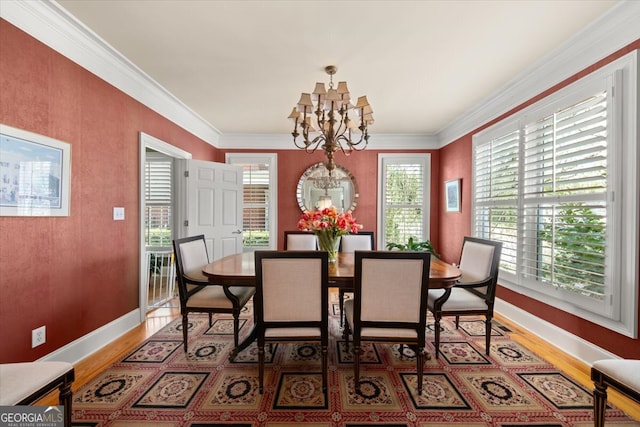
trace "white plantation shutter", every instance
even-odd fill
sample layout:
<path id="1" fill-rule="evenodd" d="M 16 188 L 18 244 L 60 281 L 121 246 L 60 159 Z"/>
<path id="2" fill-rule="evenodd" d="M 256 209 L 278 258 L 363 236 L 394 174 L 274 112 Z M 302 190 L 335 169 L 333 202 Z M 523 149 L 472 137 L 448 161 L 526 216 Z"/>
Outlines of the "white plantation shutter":
<path id="1" fill-rule="evenodd" d="M 172 184 L 173 162 L 173 158 L 157 153 L 147 153 L 145 167 L 145 242 L 146 246 L 156 248 L 171 247 L 172 201 Z"/>
<path id="2" fill-rule="evenodd" d="M 473 135 L 472 231 L 475 236 L 503 241 L 499 283 L 512 290 L 630 337 L 637 338 L 638 287 L 639 193 L 640 185 L 638 131 L 638 52 L 633 52 L 603 67 Z"/>
<path id="3" fill-rule="evenodd" d="M 555 110 L 523 123 L 512 120 L 486 134 L 482 141 L 474 144 L 474 206 L 473 227 L 475 236 L 502 241 L 503 245 L 500 268 L 503 276 L 540 290 L 542 286 L 569 291 L 583 297 L 603 300 L 606 294 L 605 271 L 606 266 L 608 147 L 607 92 L 599 91 Z"/>
<path id="4" fill-rule="evenodd" d="M 605 274 L 607 207 L 607 147 L 607 93 L 603 91 L 572 105 L 524 126 L 524 150 L 523 221 L 524 225 L 523 274 L 525 278 L 532 279 L 586 296 L 603 299 L 605 295 Z"/>
<path id="5" fill-rule="evenodd" d="M 244 193 L 243 200 L 243 215 L 244 247 L 268 247 L 270 237 L 268 232 L 269 214 L 269 169 L 267 164 L 242 164 L 243 172 Z"/>
<path id="6" fill-rule="evenodd" d="M 378 228 L 384 230 L 383 239 L 381 249 L 386 248 L 386 243 L 406 243 L 410 236 L 417 241 L 429 240 L 428 225 L 429 177 L 429 165 L 430 157 L 426 155 L 417 155 L 412 156 L 381 154 L 380 158 L 382 182 L 382 193 L 381 222 L 384 226 Z"/>
<path id="7" fill-rule="evenodd" d="M 473 218 L 475 236 L 503 242 L 501 258 L 501 269 L 512 274 L 516 274 L 517 260 L 518 190 L 519 168 L 519 146 L 520 136 L 519 129 L 505 131 L 503 135 L 489 140 L 483 144 L 474 146 L 474 168 L 475 200 Z"/>

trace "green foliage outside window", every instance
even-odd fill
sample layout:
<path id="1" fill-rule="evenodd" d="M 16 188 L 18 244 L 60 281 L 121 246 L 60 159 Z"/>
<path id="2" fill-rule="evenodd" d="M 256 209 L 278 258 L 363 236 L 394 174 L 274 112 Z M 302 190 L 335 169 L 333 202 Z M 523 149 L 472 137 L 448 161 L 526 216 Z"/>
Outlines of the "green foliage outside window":
<path id="1" fill-rule="evenodd" d="M 151 247 L 171 247 L 172 244 L 171 231 L 169 228 L 146 228 L 146 238 L 145 245 Z"/>
<path id="2" fill-rule="evenodd" d="M 584 206 L 580 203 L 574 204 L 563 204 L 558 210 L 556 216 L 555 227 L 551 224 L 545 224 L 537 236 L 539 242 L 553 246 L 553 263 L 543 263 L 541 270 L 541 278 L 554 281 L 560 288 L 597 298 L 602 298 L 604 294 L 606 225 L 603 217 L 595 213 L 593 209 Z"/>
<path id="3" fill-rule="evenodd" d="M 423 193 L 421 173 L 405 169 L 404 165 L 389 165 L 387 169 L 386 184 L 385 242 L 407 242 L 409 238 L 422 239 L 424 231 L 422 226 L 424 213 L 422 209 Z"/>
<path id="4" fill-rule="evenodd" d="M 269 232 L 266 230 L 244 230 L 243 237 L 243 247 L 269 247 Z"/>

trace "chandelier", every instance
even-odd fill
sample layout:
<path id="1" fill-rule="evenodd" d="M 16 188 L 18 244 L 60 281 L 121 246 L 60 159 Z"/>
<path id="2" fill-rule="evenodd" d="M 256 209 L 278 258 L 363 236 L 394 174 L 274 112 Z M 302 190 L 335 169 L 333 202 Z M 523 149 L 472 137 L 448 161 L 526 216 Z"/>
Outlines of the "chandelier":
<path id="1" fill-rule="evenodd" d="M 313 186 L 318 189 L 328 191 L 326 190 L 338 188 L 341 185 L 338 179 L 334 178 L 332 174 L 332 171 L 328 171 L 328 174 L 323 174 L 319 176 L 312 178 L 313 182 Z"/>
<path id="2" fill-rule="evenodd" d="M 346 82 L 339 82 L 337 88 L 334 88 L 333 77 L 337 70 L 336 66 L 326 66 L 325 70 L 330 77 L 329 87 L 326 91 L 324 83 L 317 82 L 313 93 L 302 93 L 297 105 L 288 117 L 294 121 L 294 128 L 292 134 L 295 146 L 313 154 L 319 147 L 323 150 L 327 158 L 325 165 L 328 171 L 335 169 L 334 154 L 339 150 L 348 156 L 353 150 L 362 150 L 368 145 L 368 126 L 374 123 L 371 107 L 368 102 L 366 96 L 359 97 L 355 107 L 350 101 L 350 96 Z M 302 142 L 296 139 L 302 134 Z"/>

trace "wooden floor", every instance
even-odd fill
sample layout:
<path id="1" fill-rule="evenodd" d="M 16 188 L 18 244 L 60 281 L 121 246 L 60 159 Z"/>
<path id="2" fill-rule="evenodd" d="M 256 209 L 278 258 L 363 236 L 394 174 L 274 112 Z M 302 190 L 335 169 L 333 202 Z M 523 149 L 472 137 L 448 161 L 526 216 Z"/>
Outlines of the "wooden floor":
<path id="1" fill-rule="evenodd" d="M 146 322 L 130 331 L 114 342 L 109 344 L 90 356 L 75 364 L 75 380 L 72 388 L 74 392 L 111 365 L 121 359 L 167 324 L 180 316 L 179 309 L 175 301 L 149 313 Z M 559 349 L 550 345 L 543 340 L 496 314 L 496 319 L 516 333 L 512 335 L 512 339 L 534 352 L 541 355 L 548 361 L 557 367 L 567 375 L 589 390 L 593 390 L 593 384 L 590 378 L 590 367 L 566 354 Z M 610 389 L 609 391 L 608 401 L 636 420 L 640 422 L 640 405 Z M 57 405 L 57 391 L 40 400 L 39 405 Z"/>

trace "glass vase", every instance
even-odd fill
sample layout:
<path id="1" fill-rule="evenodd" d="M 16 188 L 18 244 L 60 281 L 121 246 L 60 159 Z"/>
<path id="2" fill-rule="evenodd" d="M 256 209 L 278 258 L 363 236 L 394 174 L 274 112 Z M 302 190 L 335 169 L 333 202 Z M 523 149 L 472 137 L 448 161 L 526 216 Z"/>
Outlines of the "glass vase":
<path id="1" fill-rule="evenodd" d="M 328 259 L 330 263 L 334 263 L 337 261 L 338 249 L 339 251 L 340 236 L 334 236 L 328 233 L 319 232 L 317 234 L 319 250 L 328 252 Z"/>

